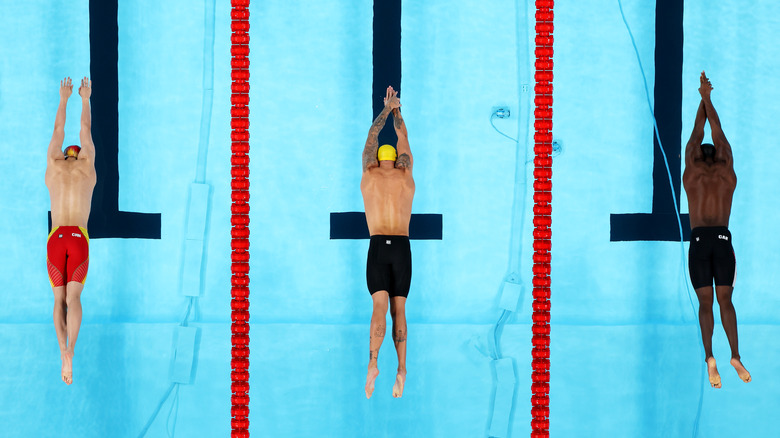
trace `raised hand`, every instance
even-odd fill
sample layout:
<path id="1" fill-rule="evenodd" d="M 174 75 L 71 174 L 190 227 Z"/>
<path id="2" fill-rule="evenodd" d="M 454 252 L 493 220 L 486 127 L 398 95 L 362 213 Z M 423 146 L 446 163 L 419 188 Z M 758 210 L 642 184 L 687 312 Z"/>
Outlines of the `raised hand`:
<path id="1" fill-rule="evenodd" d="M 703 99 L 709 99 L 713 87 L 710 81 L 703 70 L 700 77 L 700 86 L 699 90 L 700 94 Z"/>
<path id="2" fill-rule="evenodd" d="M 59 93 L 62 99 L 67 100 L 71 96 L 72 92 L 72 81 L 70 77 L 66 77 L 65 79 L 61 80 Z"/>
<path id="3" fill-rule="evenodd" d="M 397 92 L 390 85 L 387 89 L 386 98 L 385 96 L 384 101 L 385 107 L 389 107 L 392 111 L 392 109 L 400 108 L 401 106 L 399 98 L 397 96 Z"/>
<path id="4" fill-rule="evenodd" d="M 79 95 L 84 99 L 89 99 L 91 95 L 91 81 L 89 78 L 85 77 L 81 80 L 81 85 L 78 91 Z"/>

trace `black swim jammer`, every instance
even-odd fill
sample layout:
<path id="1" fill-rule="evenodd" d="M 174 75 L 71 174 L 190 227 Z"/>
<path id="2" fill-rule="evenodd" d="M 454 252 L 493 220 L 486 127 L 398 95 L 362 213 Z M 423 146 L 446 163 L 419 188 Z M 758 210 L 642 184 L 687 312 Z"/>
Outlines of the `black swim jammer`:
<path id="1" fill-rule="evenodd" d="M 369 292 L 373 295 L 376 291 L 385 290 L 392 297 L 399 296 L 407 298 L 410 286 L 412 273 L 412 263 L 409 236 L 387 235 L 375 235 L 370 237 L 370 243 L 367 260 L 366 276 Z"/>
<path id="2" fill-rule="evenodd" d="M 691 232 L 689 255 L 689 271 L 692 284 L 695 289 L 713 285 L 713 279 L 716 286 L 734 286 L 736 275 L 736 259 L 732 244 L 732 237 L 727 227 L 696 227 Z"/>

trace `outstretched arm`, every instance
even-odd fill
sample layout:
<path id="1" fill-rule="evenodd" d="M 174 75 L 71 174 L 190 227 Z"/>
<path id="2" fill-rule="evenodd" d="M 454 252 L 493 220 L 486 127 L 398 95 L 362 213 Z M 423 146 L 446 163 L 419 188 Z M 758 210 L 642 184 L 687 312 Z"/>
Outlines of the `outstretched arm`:
<path id="1" fill-rule="evenodd" d="M 718 115 L 711 101 L 710 95 L 713 88 L 711 83 L 703 71 L 701 77 L 702 85 L 701 92 L 702 96 L 702 100 L 705 106 L 706 115 L 710 125 L 713 142 L 715 146 L 717 159 L 726 161 L 727 163 L 732 164 L 733 158 L 731 147 L 722 129 Z"/>
<path id="2" fill-rule="evenodd" d="M 704 101 L 702 100 L 698 108 L 692 133 L 685 150 L 685 159 L 686 167 L 694 160 L 703 158 L 700 146 L 704 136 L 704 126 L 706 122 L 706 114 Z"/>
<path id="3" fill-rule="evenodd" d="M 398 155 L 395 166 L 397 169 L 411 170 L 413 162 L 410 148 L 408 140 L 408 134 L 405 123 L 400 111 L 401 104 L 396 92 L 390 85 L 387 89 L 387 94 L 385 100 L 385 104 L 391 106 L 394 121 L 393 124 L 397 137 L 397 141 L 396 150 Z"/>
<path id="4" fill-rule="evenodd" d="M 85 159 L 92 160 L 94 165 L 95 150 L 91 134 L 91 110 L 90 106 L 91 88 L 91 81 L 86 76 L 82 80 L 79 90 L 79 94 L 82 99 L 82 109 L 80 134 L 81 150 L 79 153 L 79 159 Z"/>
<path id="5" fill-rule="evenodd" d="M 392 112 L 393 113 L 394 125 L 395 131 L 398 137 L 397 148 L 398 157 L 396 163 L 396 168 L 399 168 L 411 170 L 413 165 L 413 159 L 408 139 L 408 134 L 407 129 L 399 108 L 395 108 Z"/>
<path id="6" fill-rule="evenodd" d="M 64 130 L 66 119 L 66 112 L 68 99 L 72 93 L 72 80 L 68 77 L 61 81 L 59 90 L 60 100 L 55 119 L 54 130 L 47 154 L 47 161 L 58 160 L 64 159 L 62 148 L 64 137 Z"/>
<path id="7" fill-rule="evenodd" d="M 391 100 L 392 94 L 392 88 L 388 87 L 386 96 L 384 100 L 385 107 L 383 109 L 374 121 L 370 129 L 363 153 L 363 172 L 366 172 L 368 169 L 379 166 L 377 154 L 378 147 L 378 135 L 385 125 L 389 112 L 401 106 L 397 98 Z"/>
<path id="8" fill-rule="evenodd" d="M 369 131 L 363 152 L 363 172 L 365 172 L 371 168 L 378 167 L 379 165 L 377 154 L 378 148 L 378 135 L 384 126 L 391 109 L 390 107 L 386 106 L 384 108 L 376 118 L 373 123 Z"/>

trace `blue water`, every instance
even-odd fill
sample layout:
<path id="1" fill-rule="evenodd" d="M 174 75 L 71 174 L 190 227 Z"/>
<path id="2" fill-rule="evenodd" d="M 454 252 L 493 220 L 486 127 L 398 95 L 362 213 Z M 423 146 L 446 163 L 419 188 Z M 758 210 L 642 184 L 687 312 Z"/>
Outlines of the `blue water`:
<path id="1" fill-rule="evenodd" d="M 364 283 L 367 240 L 329 240 L 330 212 L 361 211 L 360 156 L 372 115 L 372 2 L 254 2 L 252 6 L 251 434 L 260 437 L 485 437 L 493 420 L 505 418 L 503 436 L 522 437 L 530 434 L 530 197 L 522 197 L 530 177 L 527 122 L 531 114 L 522 85 L 530 82 L 533 4 L 520 1 L 433 1 L 403 3 L 401 99 L 415 161 L 416 194 L 413 212 L 443 214 L 443 239 L 412 241 L 414 273 L 408 304 L 408 379 L 403 399 L 391 398 L 396 358 L 390 338 L 382 346 L 376 392 L 370 401 L 363 395 L 371 302 Z M 88 1 L 54 7 L 44 0 L 0 4 L 0 143 L 4 189 L 0 194 L 0 273 L 6 285 L 0 303 L 0 437 L 137 437 L 153 417 L 147 437 L 227 437 L 230 425 L 229 256 L 229 1 L 216 1 L 213 100 L 209 137 L 202 137 L 205 4 L 182 1 L 119 1 L 119 210 L 162 214 L 161 239 L 92 239 L 90 271 L 82 297 L 84 317 L 74 360 L 74 384 L 67 388 L 59 379 L 60 363 L 51 317 L 53 299 L 45 269 L 46 214 L 50 200 L 42 179 L 61 77 L 89 75 Z M 698 73 L 705 69 L 714 83 L 713 100 L 733 149 L 738 183 L 731 220 L 739 271 L 733 300 L 739 317 L 740 351 L 754 382 L 744 385 L 728 365 L 729 349 L 717 315 L 713 344 L 724 388 L 700 390 L 704 365 L 678 242 L 610 242 L 610 214 L 650 212 L 652 200 L 653 125 L 636 56 L 615 0 L 590 0 L 556 5 L 554 135 L 564 146 L 554 165 L 551 435 L 558 437 L 692 437 L 701 395 L 700 437 L 777 436 L 774 417 L 780 406 L 777 294 L 773 292 L 780 249 L 771 237 L 777 206 L 773 110 L 780 91 L 772 82 L 779 65 L 780 6 L 766 1 L 748 8 L 738 1 L 686 2 L 681 142 L 688 140 L 698 102 Z M 187 324 L 198 329 L 192 378 L 161 403 L 170 387 L 174 336 L 190 301 L 182 293 L 190 185 L 199 174 L 210 191 L 198 294 Z M 500 355 L 511 360 L 516 378 L 510 403 L 493 401 L 498 388 L 492 339 L 508 277 L 523 289 L 499 336 Z M 655 3 L 626 0 L 623 5 L 654 97 Z M 70 99 L 65 144 L 78 143 L 79 101 Z M 509 106 L 513 116 L 493 123 L 521 145 L 498 134 L 489 123 L 492 107 Z"/>

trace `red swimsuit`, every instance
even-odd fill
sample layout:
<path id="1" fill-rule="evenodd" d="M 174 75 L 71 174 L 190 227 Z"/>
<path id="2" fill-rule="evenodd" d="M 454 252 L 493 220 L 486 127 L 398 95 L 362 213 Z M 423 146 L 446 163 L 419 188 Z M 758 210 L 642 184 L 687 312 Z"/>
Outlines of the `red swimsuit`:
<path id="1" fill-rule="evenodd" d="M 66 282 L 74 281 L 85 284 L 89 261 L 89 237 L 85 229 L 77 226 L 60 226 L 52 230 L 47 241 L 47 265 L 49 277 L 52 287 L 64 286 Z"/>

